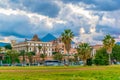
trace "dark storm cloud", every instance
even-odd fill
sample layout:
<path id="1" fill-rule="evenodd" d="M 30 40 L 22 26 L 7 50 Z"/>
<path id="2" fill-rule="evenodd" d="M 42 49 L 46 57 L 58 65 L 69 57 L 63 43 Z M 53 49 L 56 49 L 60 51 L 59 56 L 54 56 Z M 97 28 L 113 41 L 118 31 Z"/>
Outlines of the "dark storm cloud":
<path id="1" fill-rule="evenodd" d="M 31 24 L 29 24 L 28 18 L 24 16 L 20 16 L 16 15 L 17 16 L 13 15 L 8 16 L 1 14 L 0 15 L 0 26 L 1 30 L 0 28 L 0 34 L 3 36 L 11 36 L 11 35 L 21 38 L 30 37 L 30 34 L 32 34 L 31 32 L 32 26 L 31 28 Z M 29 34 L 28 32 L 29 30 Z"/>
<path id="2" fill-rule="evenodd" d="M 44 0 L 40 1 L 42 0 L 23 0 L 22 4 L 30 11 L 37 13 L 39 13 L 43 15 L 45 15 L 51 17 L 56 17 L 57 16 L 60 9 L 57 5 L 58 4 L 56 4 L 52 1 L 47 0 L 43 1 Z"/>
<path id="3" fill-rule="evenodd" d="M 105 34 L 115 35 L 119 35 L 120 34 L 120 30 L 119 32 L 120 28 L 114 27 L 109 26 L 97 25 L 96 30 L 97 32 L 101 32 L 100 31 L 104 33 Z"/>
<path id="4" fill-rule="evenodd" d="M 7 4 L 4 3 L 1 5 L 0 6 L 6 8 L 11 8 L 15 10 L 15 9 L 19 9 L 34 13 L 36 13 L 51 17 L 56 17 L 58 14 L 60 10 L 60 7 L 53 1 L 55 0 L 10 0 L 5 3 Z"/>

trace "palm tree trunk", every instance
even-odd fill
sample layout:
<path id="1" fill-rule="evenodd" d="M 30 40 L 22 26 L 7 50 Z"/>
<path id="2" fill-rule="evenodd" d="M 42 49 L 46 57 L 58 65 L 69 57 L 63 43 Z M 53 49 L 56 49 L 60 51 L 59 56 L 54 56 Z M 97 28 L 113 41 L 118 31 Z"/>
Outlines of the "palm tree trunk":
<path id="1" fill-rule="evenodd" d="M 111 58 L 110 54 L 108 54 L 109 58 L 109 65 L 111 65 Z"/>
<path id="2" fill-rule="evenodd" d="M 69 59 L 70 61 L 69 56 L 69 51 L 67 51 L 68 55 L 68 64 L 69 66 L 70 62 Z"/>
<path id="3" fill-rule="evenodd" d="M 23 64 L 25 64 L 25 53 L 23 53 Z"/>
<path id="4" fill-rule="evenodd" d="M 85 60 L 83 60 L 83 61 L 83 62 L 85 66 L 87 61 Z"/>

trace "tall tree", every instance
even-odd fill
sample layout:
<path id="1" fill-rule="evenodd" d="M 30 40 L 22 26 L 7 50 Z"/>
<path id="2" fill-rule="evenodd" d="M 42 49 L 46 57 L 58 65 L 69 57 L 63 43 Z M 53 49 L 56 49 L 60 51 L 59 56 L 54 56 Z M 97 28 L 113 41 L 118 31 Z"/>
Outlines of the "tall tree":
<path id="1" fill-rule="evenodd" d="M 63 57 L 63 55 L 61 53 L 57 52 L 53 55 L 53 58 L 56 60 L 62 61 Z"/>
<path id="2" fill-rule="evenodd" d="M 2 63 L 2 55 L 0 55 L 0 62 L 0 66 Z M 0 46 L 0 54 L 2 53 L 2 48 Z"/>
<path id="3" fill-rule="evenodd" d="M 2 48 L 0 46 L 0 53 L 2 53 Z"/>
<path id="4" fill-rule="evenodd" d="M 44 61 L 47 55 L 46 54 L 47 47 L 46 49 L 45 44 L 42 48 L 43 52 L 44 53 L 40 54 L 40 59 L 41 57 L 43 62 Z"/>
<path id="5" fill-rule="evenodd" d="M 44 61 L 46 56 L 47 56 L 47 55 L 43 53 L 44 54 L 40 54 L 40 59 L 41 57 L 43 62 Z"/>
<path id="6" fill-rule="evenodd" d="M 111 58 L 112 48 L 114 47 L 115 43 L 115 42 L 114 38 L 110 35 L 109 34 L 105 36 L 103 40 L 103 44 L 105 48 L 107 53 L 108 53 L 109 57 L 109 66 L 111 63 Z"/>
<path id="7" fill-rule="evenodd" d="M 77 65 L 79 62 L 78 63 L 79 60 L 79 55 L 78 54 L 74 54 L 74 61 Z"/>
<path id="8" fill-rule="evenodd" d="M 115 44 L 112 51 L 111 57 L 113 60 L 120 61 L 120 45 L 116 44 Z"/>
<path id="9" fill-rule="evenodd" d="M 42 48 L 42 46 L 38 46 L 39 51 L 39 55 Z"/>
<path id="10" fill-rule="evenodd" d="M 25 50 L 21 50 L 20 53 L 20 54 L 22 57 L 22 63 L 25 64 Z"/>
<path id="11" fill-rule="evenodd" d="M 69 59 L 69 53 L 71 46 L 72 39 L 74 36 L 73 32 L 69 29 L 68 29 L 64 30 L 64 31 L 61 35 L 62 42 L 64 43 L 66 51 L 67 51 L 68 55 L 68 61 Z"/>
<path id="12" fill-rule="evenodd" d="M 79 44 L 79 45 L 77 49 L 78 54 L 81 60 L 82 59 L 83 60 L 85 65 L 86 65 L 86 62 L 88 58 L 89 60 L 91 53 L 91 48 L 89 44 L 87 43 L 83 43 Z"/>
<path id="13" fill-rule="evenodd" d="M 12 64 L 15 64 L 13 63 L 17 62 L 19 54 L 17 51 L 13 50 L 8 50 L 6 54 L 8 56 L 9 56 L 10 59 Z"/>
<path id="14" fill-rule="evenodd" d="M 5 46 L 5 49 L 12 49 L 12 48 L 11 44 L 9 44 Z"/>
<path id="15" fill-rule="evenodd" d="M 33 62 L 33 57 L 35 54 L 35 52 L 27 52 L 26 56 L 27 54 L 29 61 L 30 64 L 34 63 Z"/>

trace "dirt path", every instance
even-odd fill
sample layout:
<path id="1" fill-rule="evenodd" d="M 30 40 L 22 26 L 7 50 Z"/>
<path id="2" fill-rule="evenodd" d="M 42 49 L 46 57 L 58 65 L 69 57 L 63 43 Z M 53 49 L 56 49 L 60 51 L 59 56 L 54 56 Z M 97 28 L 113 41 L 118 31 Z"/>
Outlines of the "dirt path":
<path id="1" fill-rule="evenodd" d="M 87 71 L 96 70 L 105 70 L 105 68 L 66 68 L 54 69 L 50 68 L 52 69 L 45 69 L 39 70 L 41 69 L 33 70 L 22 70 L 18 69 L 14 70 L 10 69 L 12 70 L 8 69 L 10 70 L 0 70 L 0 72 L 52 72 L 59 71 L 57 72 L 67 71 L 65 72 L 72 71 L 85 71 L 89 70 Z"/>

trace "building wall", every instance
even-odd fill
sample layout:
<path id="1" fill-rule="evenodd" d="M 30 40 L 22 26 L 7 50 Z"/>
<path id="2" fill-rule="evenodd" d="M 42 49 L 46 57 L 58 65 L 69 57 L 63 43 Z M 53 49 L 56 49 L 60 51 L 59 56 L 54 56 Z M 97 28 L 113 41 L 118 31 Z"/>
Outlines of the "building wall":
<path id="1" fill-rule="evenodd" d="M 103 45 L 95 45 L 90 47 L 92 47 L 92 49 L 91 56 L 94 57 L 96 53 L 96 51 L 103 47 Z"/>
<path id="2" fill-rule="evenodd" d="M 49 56 L 52 56 L 52 43 L 51 42 L 47 42 L 33 41 L 26 41 L 28 42 L 24 42 L 15 44 L 13 44 L 12 48 L 13 46 L 13 50 L 22 51 L 20 50 L 25 50 L 27 53 L 27 51 L 30 52 L 34 51 L 36 54 L 36 55 L 40 55 L 40 53 L 46 53 L 48 57 Z M 42 50 L 41 48 L 40 52 L 38 46 L 42 46 Z M 44 49 L 45 49 L 45 50 L 44 51 Z"/>
<path id="3" fill-rule="evenodd" d="M 62 42 L 60 38 L 59 38 L 55 40 L 50 42 L 43 42 L 36 40 L 38 41 L 28 40 L 30 41 L 26 40 L 24 42 L 16 43 L 15 39 L 14 41 L 13 39 L 12 42 L 11 42 L 13 50 L 22 51 L 20 50 L 25 50 L 27 52 L 28 51 L 29 52 L 34 51 L 36 53 L 34 57 L 33 57 L 35 62 L 38 62 L 43 59 L 40 59 L 40 54 L 44 54 L 43 53 L 47 54 L 46 60 L 50 60 L 54 58 L 53 57 L 52 53 L 55 52 L 60 52 L 62 54 L 67 54 L 67 51 L 66 51 L 64 43 Z M 74 54 L 77 53 L 76 49 L 71 46 L 70 53 L 70 54 Z M 42 46 L 42 50 L 41 48 L 40 52 L 38 46 Z M 27 55 L 26 58 L 26 59 L 28 63 Z M 22 57 L 19 58 L 22 60 Z"/>

